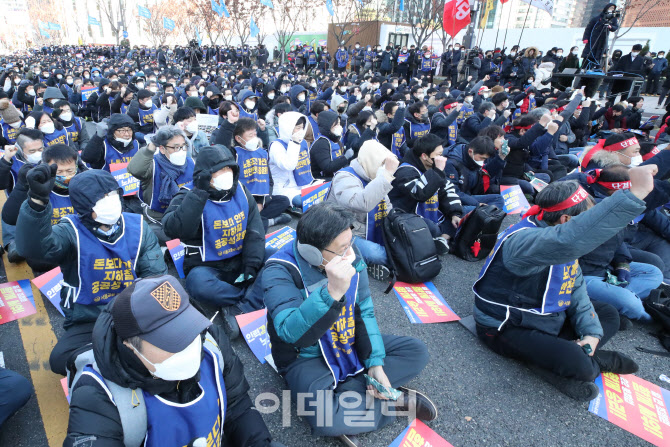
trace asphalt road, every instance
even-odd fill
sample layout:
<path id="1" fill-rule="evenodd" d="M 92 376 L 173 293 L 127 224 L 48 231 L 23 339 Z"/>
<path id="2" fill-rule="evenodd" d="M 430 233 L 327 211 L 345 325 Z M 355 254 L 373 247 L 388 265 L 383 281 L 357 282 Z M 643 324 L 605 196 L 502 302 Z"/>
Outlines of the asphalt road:
<path id="1" fill-rule="evenodd" d="M 382 333 L 415 337 L 425 342 L 431 355 L 430 365 L 409 386 L 426 393 L 439 407 L 439 416 L 429 426 L 454 446 L 565 446 L 624 447 L 650 445 L 644 441 L 587 411 L 587 405 L 571 400 L 537 377 L 525 366 L 492 353 L 459 323 L 427 324 L 410 324 L 394 293 L 383 295 L 384 284 L 371 280 L 372 294 L 377 317 Z M 40 407 L 35 397 L 0 429 L 0 446 L 57 446 L 63 441 L 52 436 L 48 443 L 43 421 L 54 417 L 54 409 L 42 403 L 65 398 L 55 379 L 51 396 L 40 396 Z M 482 263 L 469 263 L 449 255 L 442 260 L 442 272 L 433 282 L 459 317 L 471 315 L 473 302 L 472 283 L 476 279 Z M 658 327 L 636 323 L 632 330 L 617 334 L 607 346 L 625 353 L 640 364 L 639 377 L 666 388 L 667 384 L 657 380 L 660 374 L 670 375 L 670 363 L 667 358 L 637 352 L 635 346 L 642 346 L 652 349 L 662 349 L 656 338 L 649 334 Z M 313 438 L 306 423 L 295 416 L 295 403 L 291 409 L 290 426 L 282 423 L 282 408 L 264 418 L 273 436 L 288 446 L 339 446 L 339 442 L 323 438 Z M 0 349 L 4 354 L 6 367 L 29 377 L 31 371 L 49 369 L 44 359 L 28 364 L 27 356 L 18 321 L 0 325 Z M 270 366 L 259 363 L 240 337 L 233 342 L 233 347 L 242 360 L 251 389 L 252 400 L 265 391 L 279 394 L 286 385 Z M 407 426 L 407 419 L 399 420 L 377 432 L 361 436 L 362 445 L 387 447 Z M 62 335 L 62 318 L 49 302 L 44 302 L 49 319 L 42 318 L 30 324 L 51 326 L 57 337 Z M 519 217 L 509 216 L 504 223 L 505 227 L 515 222 Z M 216 310 L 209 308 L 210 316 Z M 3 267 L 0 276 L 5 274 Z"/>

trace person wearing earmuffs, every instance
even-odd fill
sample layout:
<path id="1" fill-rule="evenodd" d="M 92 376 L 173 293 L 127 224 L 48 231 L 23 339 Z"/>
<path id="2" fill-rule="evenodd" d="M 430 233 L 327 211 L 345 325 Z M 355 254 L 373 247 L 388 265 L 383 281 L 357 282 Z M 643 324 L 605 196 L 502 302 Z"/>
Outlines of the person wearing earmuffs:
<path id="1" fill-rule="evenodd" d="M 374 313 L 366 266 L 356 246 L 352 230 L 355 218 L 347 208 L 332 202 L 325 202 L 309 208 L 297 225 L 297 240 L 269 258 L 261 278 L 268 319 L 267 327 L 272 347 L 272 354 L 279 373 L 284 377 L 293 396 L 305 399 L 305 407 L 314 409 L 303 415 L 312 428 L 312 435 L 338 437 L 346 446 L 358 445 L 353 437 L 357 434 L 377 430 L 393 422 L 396 414 L 409 412 L 425 422 L 437 418 L 437 408 L 425 395 L 403 386 L 418 375 L 428 363 L 429 355 L 425 344 L 416 338 L 381 334 Z M 387 388 L 396 388 L 401 392 L 394 407 L 384 409 L 386 397 L 366 383 L 365 373 Z M 366 406 L 366 389 L 373 391 L 374 405 Z M 353 423 L 349 414 L 365 415 Z M 357 404 L 351 402 L 353 394 L 358 396 Z M 324 425 L 323 416 L 328 415 Z"/>

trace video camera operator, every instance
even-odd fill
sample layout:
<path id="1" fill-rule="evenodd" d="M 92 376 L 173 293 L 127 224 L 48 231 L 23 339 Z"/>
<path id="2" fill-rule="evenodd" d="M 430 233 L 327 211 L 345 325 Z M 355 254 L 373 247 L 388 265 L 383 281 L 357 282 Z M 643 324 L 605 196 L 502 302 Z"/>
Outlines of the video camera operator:
<path id="1" fill-rule="evenodd" d="M 185 63 L 186 67 L 185 68 L 190 71 L 194 74 L 201 76 L 201 72 L 200 63 L 203 57 L 203 53 L 202 53 L 196 40 L 192 39 L 189 43 L 189 46 L 183 59 Z"/>
<path id="2" fill-rule="evenodd" d="M 465 57 L 461 59 L 458 68 L 459 78 L 459 82 L 466 80 L 471 76 L 473 80 L 477 80 L 479 76 L 479 71 L 481 68 L 481 59 L 479 56 L 479 50 L 476 48 L 465 51 Z"/>
<path id="3" fill-rule="evenodd" d="M 584 48 L 582 54 L 583 61 L 582 65 L 582 69 L 601 69 L 602 65 L 602 58 L 607 46 L 609 32 L 615 32 L 619 27 L 618 19 L 621 13 L 616 10 L 616 3 L 608 3 L 599 15 L 591 19 L 585 30 L 583 37 Z"/>

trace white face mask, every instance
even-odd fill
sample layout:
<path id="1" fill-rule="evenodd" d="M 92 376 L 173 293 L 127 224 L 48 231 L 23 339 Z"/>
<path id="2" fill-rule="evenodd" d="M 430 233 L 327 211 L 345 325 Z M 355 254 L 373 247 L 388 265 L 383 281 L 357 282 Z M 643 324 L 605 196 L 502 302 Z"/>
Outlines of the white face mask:
<path id="1" fill-rule="evenodd" d="M 275 98 L 275 94 L 274 93 L 270 93 L 267 95 L 268 99 L 273 100 Z"/>
<path id="2" fill-rule="evenodd" d="M 73 84 L 73 80 L 69 79 L 67 81 L 66 79 L 66 83 L 69 85 L 72 85 Z"/>
<path id="3" fill-rule="evenodd" d="M 634 57 L 635 57 L 640 53 L 638 52 L 631 52 L 631 56 Z"/>
<path id="4" fill-rule="evenodd" d="M 297 100 L 300 102 L 304 102 L 305 100 L 305 95 L 303 94 L 297 96 Z"/>
<path id="5" fill-rule="evenodd" d="M 114 192 L 98 200 L 92 209 L 96 216 L 95 221 L 105 225 L 112 225 L 116 223 L 121 216 L 122 210 L 122 205 L 118 193 Z"/>
<path id="6" fill-rule="evenodd" d="M 198 130 L 198 124 L 195 120 L 187 124 L 186 129 L 186 131 L 192 134 L 195 134 Z"/>
<path id="7" fill-rule="evenodd" d="M 48 123 L 39 127 L 39 131 L 40 130 L 45 134 L 50 134 L 54 132 L 55 130 L 55 125 L 52 123 Z"/>
<path id="8" fill-rule="evenodd" d="M 21 127 L 22 123 L 20 120 L 9 124 L 11 127 L 16 129 L 17 128 Z"/>
<path id="9" fill-rule="evenodd" d="M 288 88 L 284 87 L 280 87 L 280 92 L 283 94 L 287 92 L 288 90 Z"/>
<path id="10" fill-rule="evenodd" d="M 148 90 L 153 93 L 156 93 L 158 89 L 156 88 L 158 87 L 150 87 Z"/>
<path id="11" fill-rule="evenodd" d="M 151 374 L 155 377 L 168 381 L 173 381 L 186 380 L 195 376 L 200 368 L 202 356 L 202 342 L 199 334 L 194 341 L 182 351 L 174 354 L 160 363 L 152 363 L 138 351 L 133 346 L 132 348 L 140 357 L 155 368 L 155 371 Z"/>
<path id="12" fill-rule="evenodd" d="M 40 152 L 35 152 L 31 154 L 24 154 L 24 157 L 28 163 L 32 164 L 36 164 L 40 162 L 42 158 L 42 151 L 38 151 Z"/>
<path id="13" fill-rule="evenodd" d="M 578 50 L 575 50 L 571 52 L 572 55 L 576 55 L 578 54 Z"/>
<path id="14" fill-rule="evenodd" d="M 249 151 L 253 151 L 257 150 L 260 146 L 261 140 L 260 142 L 260 138 L 256 137 L 255 137 L 245 142 L 244 148 Z"/>
<path id="15" fill-rule="evenodd" d="M 630 157 L 630 164 L 627 166 L 632 167 L 636 167 L 640 165 L 643 161 L 643 159 L 641 155 L 635 155 L 637 156 Z"/>
<path id="16" fill-rule="evenodd" d="M 340 136 L 342 135 L 343 130 L 342 126 L 339 126 L 339 125 L 331 129 L 332 134 L 339 137 Z"/>
<path id="17" fill-rule="evenodd" d="M 129 145 L 132 141 L 132 139 L 115 138 L 115 140 L 123 144 L 124 146 L 125 147 Z"/>
<path id="18" fill-rule="evenodd" d="M 224 98 L 227 101 L 232 101 L 233 98 L 232 95 L 225 95 Z"/>
<path id="19" fill-rule="evenodd" d="M 229 190 L 233 185 L 234 176 L 232 171 L 228 171 L 212 179 L 212 181 L 214 188 L 220 191 Z"/>
<path id="20" fill-rule="evenodd" d="M 146 108 L 151 108 L 153 104 L 151 100 L 151 99 L 148 100 L 144 102 L 146 103 L 143 103 L 143 106 Z"/>
<path id="21" fill-rule="evenodd" d="M 201 87 L 197 90 L 201 93 L 204 93 L 205 89 L 204 87 Z"/>
<path id="22" fill-rule="evenodd" d="M 489 93 L 484 93 L 481 95 L 485 98 L 488 98 L 489 97 Z"/>
<path id="23" fill-rule="evenodd" d="M 27 92 L 28 94 L 29 95 L 35 97 L 36 95 L 35 91 L 33 90 L 31 90 Z"/>
<path id="24" fill-rule="evenodd" d="M 182 166 L 186 163 L 187 155 L 187 151 L 185 150 L 180 150 L 169 155 L 169 161 L 174 165 L 178 166 Z"/>
<path id="25" fill-rule="evenodd" d="M 144 83 L 140 82 L 138 83 L 136 83 L 136 87 L 139 89 L 143 89 L 144 87 Z"/>
<path id="26" fill-rule="evenodd" d="M 63 112 L 65 113 L 61 113 L 60 118 L 64 121 L 68 122 L 72 120 L 73 116 L 71 112 Z"/>
<path id="27" fill-rule="evenodd" d="M 189 91 L 189 96 L 192 97 L 196 97 L 198 96 L 198 92 L 196 91 L 191 91 L 190 93 Z"/>
<path id="28" fill-rule="evenodd" d="M 313 82 L 309 85 L 313 88 L 316 88 L 317 87 L 317 83 L 315 82 Z"/>
<path id="29" fill-rule="evenodd" d="M 254 108 L 255 106 L 255 101 L 251 100 L 245 100 L 245 102 L 244 104 L 246 108 L 250 110 Z"/>
<path id="30" fill-rule="evenodd" d="M 474 162 L 479 166 L 484 166 L 484 160 L 479 160 L 481 161 L 475 160 L 473 159 Z"/>

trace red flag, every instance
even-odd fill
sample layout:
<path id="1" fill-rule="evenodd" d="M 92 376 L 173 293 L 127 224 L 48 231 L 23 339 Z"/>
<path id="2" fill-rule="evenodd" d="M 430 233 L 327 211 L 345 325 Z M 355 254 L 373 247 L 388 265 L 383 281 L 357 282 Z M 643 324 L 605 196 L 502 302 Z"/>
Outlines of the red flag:
<path id="1" fill-rule="evenodd" d="M 508 1 L 510 0 L 500 0 L 501 4 L 504 4 Z"/>
<path id="2" fill-rule="evenodd" d="M 470 0 L 452 0 L 446 2 L 444 7 L 443 22 L 443 27 L 446 33 L 454 37 L 464 28 L 470 23 Z"/>

